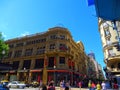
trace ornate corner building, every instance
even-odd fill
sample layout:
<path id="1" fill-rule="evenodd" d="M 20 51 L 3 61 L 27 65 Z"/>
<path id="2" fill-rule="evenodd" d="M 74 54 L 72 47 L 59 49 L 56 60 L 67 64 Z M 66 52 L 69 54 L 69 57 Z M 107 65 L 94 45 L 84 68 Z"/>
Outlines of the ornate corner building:
<path id="1" fill-rule="evenodd" d="M 54 80 L 56 84 L 60 82 L 60 80 L 70 81 L 72 84 L 75 80 L 76 82 L 80 76 L 81 77 L 87 74 L 86 61 L 86 55 L 84 51 L 84 47 L 82 43 L 83 42 L 75 42 L 72 38 L 71 34 L 67 28 L 61 27 L 52 27 L 54 28 L 49 28 L 48 31 L 31 35 L 27 35 L 23 37 L 11 39 L 6 41 L 7 45 L 8 43 L 10 48 L 8 55 L 3 61 L 5 63 L 9 63 L 13 65 L 13 66 L 12 70 L 6 71 L 0 71 L 3 76 L 6 76 L 6 79 L 13 80 L 28 81 L 30 82 L 34 80 L 38 81 L 42 80 L 43 76 L 43 71 L 44 65 L 46 65 L 47 71 L 47 81 Z"/>
<path id="2" fill-rule="evenodd" d="M 120 30 L 120 23 L 118 20 L 116 23 L 116 27 L 117 25 L 118 32 L 116 31 L 114 27 L 112 22 L 103 20 L 101 19 L 99 19 L 99 30 L 100 34 L 103 47 L 104 59 L 104 63 L 105 61 L 106 67 L 104 69 L 106 73 L 106 77 L 110 80 L 112 80 L 112 79 L 120 76 L 120 51 L 119 40 L 120 36 L 119 38 Z"/>

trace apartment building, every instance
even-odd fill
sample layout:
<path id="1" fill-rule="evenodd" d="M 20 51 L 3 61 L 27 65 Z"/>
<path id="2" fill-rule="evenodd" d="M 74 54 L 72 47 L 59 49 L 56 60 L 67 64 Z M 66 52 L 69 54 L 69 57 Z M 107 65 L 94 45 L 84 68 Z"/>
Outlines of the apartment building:
<path id="1" fill-rule="evenodd" d="M 37 33 L 32 35 L 28 35 L 21 37 L 11 39 L 6 41 L 7 44 L 9 44 L 10 49 L 7 57 L 4 58 L 3 62 L 6 63 L 12 64 L 13 68 L 9 70 L 5 71 L 0 71 L 5 78 L 10 80 L 17 80 L 29 82 L 35 80 L 39 82 L 43 79 L 43 73 L 44 67 L 46 64 L 47 74 L 47 82 L 53 80 L 54 80 L 56 84 L 60 82 L 60 80 L 70 81 L 72 83 L 75 81 L 80 80 L 77 78 L 81 77 L 85 77 L 83 76 L 87 74 L 86 61 L 86 55 L 84 51 L 84 46 L 82 42 L 81 41 L 77 42 L 74 41 L 70 32 L 67 28 L 61 27 L 52 27 L 54 28 L 50 28 L 45 32 Z"/>
<path id="2" fill-rule="evenodd" d="M 120 76 L 120 52 L 119 45 L 120 41 L 119 43 L 120 34 L 119 29 L 120 31 L 120 22 L 117 21 L 116 23 L 117 31 L 116 29 L 113 22 L 109 21 L 106 21 L 102 19 L 99 19 L 99 30 L 100 34 L 103 47 L 104 59 L 105 65 L 106 63 L 106 68 L 104 68 L 104 69 L 106 73 L 106 77 L 110 80 L 112 80 L 112 79 Z"/>

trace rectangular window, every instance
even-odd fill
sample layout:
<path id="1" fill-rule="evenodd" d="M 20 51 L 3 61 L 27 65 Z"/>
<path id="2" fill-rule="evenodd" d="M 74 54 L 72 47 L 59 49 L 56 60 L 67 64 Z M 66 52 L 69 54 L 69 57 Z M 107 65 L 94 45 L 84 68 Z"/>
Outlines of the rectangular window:
<path id="1" fill-rule="evenodd" d="M 10 51 L 7 56 L 6 58 L 11 58 L 12 56 L 12 51 Z"/>
<path id="2" fill-rule="evenodd" d="M 106 42 L 107 42 L 107 45 L 111 45 L 113 43 L 109 40 L 111 39 L 109 37 Z"/>
<path id="3" fill-rule="evenodd" d="M 38 47 L 37 50 L 36 55 L 43 54 L 45 53 L 45 46 L 41 47 Z"/>
<path id="4" fill-rule="evenodd" d="M 51 35 L 50 38 L 52 39 L 56 39 L 57 36 L 55 35 Z"/>
<path id="5" fill-rule="evenodd" d="M 14 61 L 12 66 L 13 68 L 13 70 L 17 70 L 19 66 L 19 61 Z"/>
<path id="6" fill-rule="evenodd" d="M 14 57 L 20 57 L 22 53 L 22 50 L 19 50 L 15 51 Z"/>
<path id="7" fill-rule="evenodd" d="M 113 49 L 109 49 L 108 52 L 108 56 L 111 57 L 115 56 L 115 52 L 114 54 Z"/>
<path id="8" fill-rule="evenodd" d="M 59 47 L 60 51 L 66 51 L 67 50 L 67 46 L 64 44 L 60 44 Z"/>
<path id="9" fill-rule="evenodd" d="M 43 68 L 44 63 L 44 59 L 36 59 L 35 65 L 35 69 Z"/>
<path id="10" fill-rule="evenodd" d="M 24 45 L 23 41 L 22 43 L 17 43 L 16 46 L 17 47 L 23 46 Z"/>
<path id="11" fill-rule="evenodd" d="M 60 65 L 61 64 L 65 64 L 65 57 L 60 57 L 59 60 Z"/>
<path id="12" fill-rule="evenodd" d="M 55 44 L 50 44 L 50 49 L 55 49 Z"/>
<path id="13" fill-rule="evenodd" d="M 33 51 L 33 49 L 26 49 L 25 54 L 25 56 L 31 56 Z"/>
<path id="14" fill-rule="evenodd" d="M 12 44 L 10 44 L 9 47 L 12 48 L 15 46 Z"/>
<path id="15" fill-rule="evenodd" d="M 60 39 L 62 40 L 65 39 L 65 35 L 60 35 Z"/>
<path id="16" fill-rule="evenodd" d="M 106 36 L 110 35 L 110 31 L 108 30 L 109 29 L 105 30 L 105 36 Z"/>
<path id="17" fill-rule="evenodd" d="M 54 67 L 54 57 L 49 57 L 48 66 L 49 67 Z"/>
<path id="18" fill-rule="evenodd" d="M 24 68 L 29 69 L 30 69 L 31 61 L 32 60 L 24 60 L 23 66 L 23 70 Z"/>

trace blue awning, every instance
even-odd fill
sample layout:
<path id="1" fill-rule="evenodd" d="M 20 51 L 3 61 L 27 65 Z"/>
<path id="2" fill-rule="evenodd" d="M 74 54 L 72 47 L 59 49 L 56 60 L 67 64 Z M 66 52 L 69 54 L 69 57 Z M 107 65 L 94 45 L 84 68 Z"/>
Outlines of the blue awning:
<path id="1" fill-rule="evenodd" d="M 115 21 L 120 20 L 120 0 L 94 0 L 96 11 L 97 17 L 103 18 L 105 20 Z"/>
<path id="2" fill-rule="evenodd" d="M 87 0 L 88 6 L 94 5 L 94 0 Z"/>

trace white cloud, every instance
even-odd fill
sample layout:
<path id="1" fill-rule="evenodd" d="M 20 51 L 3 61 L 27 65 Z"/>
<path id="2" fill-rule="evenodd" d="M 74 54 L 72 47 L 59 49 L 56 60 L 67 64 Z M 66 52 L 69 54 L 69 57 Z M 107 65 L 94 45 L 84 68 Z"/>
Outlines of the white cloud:
<path id="1" fill-rule="evenodd" d="M 25 36 L 31 34 L 29 32 L 25 32 L 20 35 L 21 36 Z"/>
<path id="2" fill-rule="evenodd" d="M 6 36 L 8 35 L 4 35 L 6 34 L 2 32 L 3 39 L 4 38 L 8 37 Z"/>

